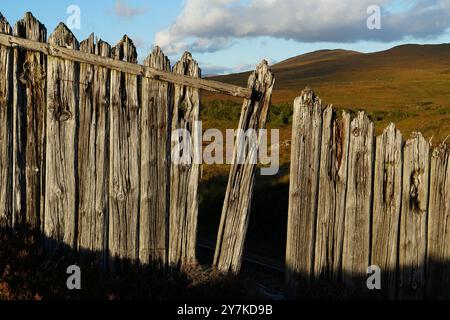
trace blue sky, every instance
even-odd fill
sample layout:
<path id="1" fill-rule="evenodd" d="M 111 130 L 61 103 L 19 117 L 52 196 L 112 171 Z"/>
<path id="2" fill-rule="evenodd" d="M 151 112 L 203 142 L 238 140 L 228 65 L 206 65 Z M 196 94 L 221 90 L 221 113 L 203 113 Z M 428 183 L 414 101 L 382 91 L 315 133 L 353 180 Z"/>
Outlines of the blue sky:
<path id="1" fill-rule="evenodd" d="M 250 69 L 263 58 L 273 62 L 280 61 L 300 54 L 317 50 L 339 48 L 367 52 L 384 50 L 400 44 L 411 43 L 429 44 L 450 42 L 450 0 L 253 0 L 167 0 L 163 1 L 149 0 L 39 0 L 2 0 L 0 11 L 12 25 L 29 10 L 48 27 L 49 35 L 59 22 L 66 22 L 69 16 L 66 9 L 71 5 L 77 5 L 81 11 L 81 29 L 71 29 L 80 41 L 92 33 L 114 45 L 125 33 L 134 40 L 141 60 L 149 53 L 155 43 L 160 45 L 173 62 L 186 50 L 192 51 L 206 73 L 227 73 Z M 366 21 L 373 12 L 366 11 L 371 4 L 380 7 L 381 29 L 368 30 Z"/>

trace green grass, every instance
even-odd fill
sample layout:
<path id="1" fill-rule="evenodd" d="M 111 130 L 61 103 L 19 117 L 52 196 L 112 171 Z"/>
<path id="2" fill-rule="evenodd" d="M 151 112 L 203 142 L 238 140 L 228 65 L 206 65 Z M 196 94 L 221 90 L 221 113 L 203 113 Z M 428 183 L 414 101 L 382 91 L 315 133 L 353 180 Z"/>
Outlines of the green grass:
<path id="1" fill-rule="evenodd" d="M 449 115 L 450 101 L 450 44 L 442 45 L 408 45 L 396 47 L 386 51 L 366 54 L 342 50 L 324 50 L 294 57 L 273 66 L 276 82 L 273 98 L 274 105 L 271 115 L 278 112 L 277 107 L 283 104 L 292 105 L 294 100 L 306 86 L 310 86 L 325 104 L 333 104 L 337 109 L 364 110 L 374 119 L 378 135 L 391 122 L 395 123 L 406 138 L 414 131 L 423 131 L 427 138 L 433 137 L 434 144 L 443 141 L 450 133 L 450 119 Z M 244 86 L 250 73 L 242 73 L 217 77 L 213 79 Z M 284 114 L 279 117 L 274 117 L 272 124 L 281 126 L 289 122 L 289 114 Z M 213 94 L 205 94 L 205 101 L 224 98 Z M 239 100 L 231 99 L 239 104 Z"/>
<path id="2" fill-rule="evenodd" d="M 412 132 L 421 131 L 428 140 L 432 137 L 434 146 L 443 141 L 450 133 L 450 45 L 439 46 L 403 46 L 379 53 L 363 54 L 340 50 L 316 52 L 292 58 L 273 66 L 276 82 L 269 117 L 268 128 L 280 128 L 280 141 L 285 142 L 291 140 L 292 108 L 294 100 L 306 86 L 310 86 L 322 100 L 324 105 L 332 104 L 339 114 L 344 109 L 354 116 L 361 110 L 365 110 L 375 124 L 377 134 L 381 134 L 390 123 L 395 123 L 405 139 L 409 138 Z M 283 260 L 285 236 L 283 232 L 286 220 L 290 154 L 290 147 L 283 147 L 280 152 L 282 172 L 278 177 L 257 177 L 249 228 L 247 246 L 249 250 L 278 259 Z M 215 240 L 229 171 L 229 166 L 203 166 L 202 196 L 200 232 L 206 237 Z M 237 127 L 242 104 L 242 100 L 208 93 L 204 93 L 202 117 L 205 121 L 205 128 L 232 129 Z M 245 86 L 249 72 L 218 77 L 214 80 Z"/>
<path id="3" fill-rule="evenodd" d="M 221 100 L 213 99 L 215 100 L 204 101 L 202 105 L 201 116 L 203 121 L 213 121 L 234 122 L 236 123 L 234 127 L 227 129 L 232 129 L 236 127 L 240 118 L 242 107 L 242 103 L 230 100 Z M 292 124 L 293 108 L 292 104 L 286 103 L 281 103 L 279 104 L 273 104 L 270 108 L 268 118 L 268 124 L 282 126 Z"/>

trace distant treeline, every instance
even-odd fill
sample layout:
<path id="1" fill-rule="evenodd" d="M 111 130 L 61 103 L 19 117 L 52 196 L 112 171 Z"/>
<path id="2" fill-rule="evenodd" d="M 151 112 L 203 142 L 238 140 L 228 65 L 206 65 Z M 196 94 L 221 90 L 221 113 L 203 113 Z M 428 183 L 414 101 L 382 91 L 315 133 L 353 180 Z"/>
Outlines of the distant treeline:
<path id="1" fill-rule="evenodd" d="M 214 120 L 231 121 L 239 121 L 241 113 L 242 103 L 229 100 L 212 100 L 208 101 L 204 101 L 202 105 L 201 118 L 205 120 L 214 119 Z M 293 108 L 292 104 L 286 103 L 281 103 L 283 104 L 271 105 L 269 112 L 268 123 L 274 125 L 280 125 L 280 126 L 292 124 Z"/>

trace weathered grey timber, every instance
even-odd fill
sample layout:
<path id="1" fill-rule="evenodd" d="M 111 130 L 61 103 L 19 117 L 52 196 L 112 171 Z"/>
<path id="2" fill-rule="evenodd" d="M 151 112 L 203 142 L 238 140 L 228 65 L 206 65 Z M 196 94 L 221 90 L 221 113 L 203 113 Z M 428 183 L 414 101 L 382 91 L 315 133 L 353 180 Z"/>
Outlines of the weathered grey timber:
<path id="1" fill-rule="evenodd" d="M 76 148 L 77 136 L 76 132 L 79 100 L 79 66 L 74 62 L 48 56 L 47 75 L 46 145 L 46 162 L 44 232 L 48 240 L 45 248 L 49 251 L 55 248 L 53 244 L 63 244 L 76 248 L 77 199 L 77 156 Z M 76 38 L 62 22 L 55 30 L 49 38 L 49 44 L 61 46 L 66 46 L 74 50 L 78 50 L 79 44 Z"/>
<path id="2" fill-rule="evenodd" d="M 140 190 L 140 145 L 141 111 L 138 92 L 138 76 L 111 70 L 110 131 L 110 165 L 109 188 L 109 249 L 112 269 L 122 267 L 116 263 L 125 260 L 135 264 L 139 257 L 139 222 Z M 136 48 L 130 38 L 124 36 L 122 40 L 112 49 L 111 56 L 118 61 L 127 61 L 136 64 L 137 58 Z"/>
<path id="3" fill-rule="evenodd" d="M 18 47 L 29 50 L 40 52 L 48 56 L 58 57 L 62 59 L 99 66 L 113 70 L 144 77 L 155 79 L 172 83 L 224 94 L 242 98 L 251 99 L 252 92 L 246 88 L 210 80 L 192 77 L 169 72 L 125 61 L 120 61 L 83 52 L 71 50 L 71 48 L 60 46 L 50 43 L 49 44 L 37 42 L 5 34 L 0 34 L 0 45 L 7 47 Z"/>
<path id="4" fill-rule="evenodd" d="M 109 172 L 109 135 L 110 83 L 110 70 L 101 67 L 85 64 L 80 64 L 80 94 L 78 146 L 78 167 L 79 189 L 78 210 L 79 214 L 78 221 L 78 250 L 94 253 L 100 265 L 104 268 L 106 265 L 108 250 Z M 110 57 L 111 46 L 101 40 L 96 41 L 92 33 L 89 38 L 81 42 L 80 51 Z"/>
<path id="5" fill-rule="evenodd" d="M 238 135 L 236 142 L 222 213 L 213 266 L 222 273 L 240 273 L 245 240 L 249 222 L 256 169 L 256 160 L 259 144 L 259 136 L 245 148 L 245 135 Z M 255 95 L 253 99 L 244 101 L 238 129 L 245 133 L 252 129 L 258 136 L 261 129 L 265 129 L 275 79 L 266 61 L 263 61 L 249 78 L 247 87 L 254 92 L 260 92 L 261 96 Z"/>
<path id="6" fill-rule="evenodd" d="M 433 151 L 431 162 L 430 183 L 430 195 L 429 210 L 428 233 L 427 268 L 427 274 L 426 297 L 429 298 L 446 300 L 450 299 L 450 148 L 444 143 Z"/>
<path id="7" fill-rule="evenodd" d="M 201 144 L 200 137 L 202 133 L 197 125 L 200 118 L 200 93 L 198 89 L 186 87 L 182 85 L 175 85 L 173 96 L 173 109 L 171 113 L 171 131 L 184 130 L 182 137 L 185 146 L 184 150 L 180 150 L 180 158 L 172 153 L 170 180 L 169 254 L 169 265 L 175 267 L 180 265 L 196 263 L 196 247 L 199 198 L 198 189 L 200 178 L 199 149 L 194 146 Z M 192 57 L 190 53 L 185 53 L 180 61 L 176 63 L 173 69 L 173 73 L 195 77 L 201 77 L 201 71 L 197 63 Z M 171 151 L 178 150 L 177 146 L 180 140 L 171 138 Z"/>
<path id="8" fill-rule="evenodd" d="M 343 112 L 341 118 L 336 118 L 333 108 L 330 106 L 323 112 L 323 122 L 319 186 L 315 251 L 315 267 L 314 272 L 316 280 L 324 279 L 337 281 L 340 279 L 342 268 L 342 255 L 344 232 L 344 224 L 348 163 L 348 156 L 350 133 L 350 114 Z"/>
<path id="9" fill-rule="evenodd" d="M 374 125 L 369 119 L 364 112 L 360 112 L 356 118 L 352 121 L 350 129 L 350 140 L 348 170 L 348 176 L 344 233 L 344 242 L 342 263 L 343 281 L 349 290 L 349 294 L 355 294 L 359 296 L 364 296 L 367 292 L 366 277 L 370 259 L 370 236 L 372 205 L 372 201 L 373 195 L 372 190 L 375 148 L 374 147 Z"/>
<path id="10" fill-rule="evenodd" d="M 425 274 L 425 270 L 427 243 L 427 223 L 428 213 L 429 191 L 430 159 L 430 145 L 419 132 L 406 142 L 404 149 L 403 180 L 400 237 L 399 274 L 400 279 L 399 290 L 399 299 L 422 299 L 424 295 L 424 290 L 426 283 Z"/>
<path id="11" fill-rule="evenodd" d="M 13 62 L 12 50 L 0 44 L 0 135 L 0 227 L 12 227 L 13 223 L 12 189 L 13 183 L 13 110 L 12 104 L 13 98 L 12 86 Z M 12 32 L 10 25 L 0 12 L 0 32 L 8 34 Z"/>
<path id="12" fill-rule="evenodd" d="M 143 78 L 141 93 L 142 119 L 141 130 L 141 188 L 140 211 L 140 247 L 139 256 L 141 264 L 158 263 L 164 266 L 167 262 L 169 227 L 169 196 L 170 154 L 171 120 L 172 85 L 166 82 Z M 169 60 L 157 46 L 144 62 L 146 66 L 167 71 L 171 70 Z"/>
<path id="13" fill-rule="evenodd" d="M 35 230 L 42 230 L 42 223 L 44 212 L 45 166 L 45 145 L 46 119 L 45 115 L 46 105 L 46 87 L 47 57 L 43 54 L 37 52 L 14 49 L 14 105 L 13 109 L 14 133 L 14 180 L 13 185 L 14 225 L 26 225 Z M 41 42 L 47 42 L 47 29 L 30 13 L 26 13 L 23 19 L 17 22 L 13 32 L 15 36 Z"/>
<path id="14" fill-rule="evenodd" d="M 287 241 L 286 259 L 287 277 L 287 282 L 290 286 L 291 295 L 296 294 L 298 283 L 303 287 L 309 284 L 314 271 L 315 240 L 318 198 L 322 131 L 322 101 L 308 88 L 294 101 L 294 111 L 292 135 L 291 165 Z"/>
<path id="15" fill-rule="evenodd" d="M 377 138 L 376 143 L 376 153 L 374 179 L 374 193 L 372 235 L 372 252 L 371 265 L 375 265 L 381 268 L 383 274 L 381 295 L 385 298 L 395 299 L 396 293 L 396 285 L 397 263 L 399 251 L 398 244 L 400 225 L 401 200 L 402 184 L 403 154 L 403 139 L 401 133 L 396 129 L 394 124 L 390 124 L 385 130 L 382 135 Z"/>

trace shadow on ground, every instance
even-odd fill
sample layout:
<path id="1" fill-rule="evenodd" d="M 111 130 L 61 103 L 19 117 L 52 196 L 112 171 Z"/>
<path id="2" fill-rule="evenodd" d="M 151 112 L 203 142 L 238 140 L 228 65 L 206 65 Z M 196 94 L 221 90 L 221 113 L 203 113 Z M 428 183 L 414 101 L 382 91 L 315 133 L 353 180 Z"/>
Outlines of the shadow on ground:
<path id="1" fill-rule="evenodd" d="M 156 266 L 138 267 L 127 261 L 119 261 L 123 268 L 120 272 L 112 273 L 101 269 L 95 261 L 99 254 L 92 252 L 78 252 L 54 242 L 55 251 L 50 254 L 43 252 L 40 244 L 42 240 L 53 241 L 48 239 L 42 239 L 42 235 L 28 230 L 21 231 L 20 235 L 14 234 L 9 230 L 0 228 L 0 300 L 126 300 L 131 299 L 164 300 L 187 300 L 198 299 L 203 300 L 232 299 L 238 297 L 244 299 L 264 299 L 254 283 L 234 277 L 219 276 L 210 270 L 199 266 L 188 266 L 181 273 L 173 270 L 162 270 Z M 66 284 L 68 277 L 67 268 L 72 265 L 80 265 L 82 276 L 82 290 L 69 291 Z"/>

